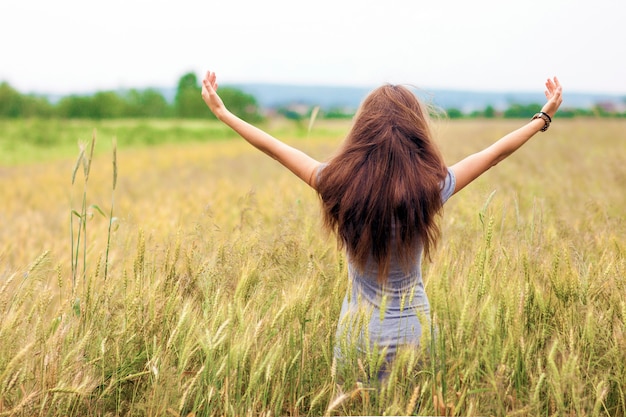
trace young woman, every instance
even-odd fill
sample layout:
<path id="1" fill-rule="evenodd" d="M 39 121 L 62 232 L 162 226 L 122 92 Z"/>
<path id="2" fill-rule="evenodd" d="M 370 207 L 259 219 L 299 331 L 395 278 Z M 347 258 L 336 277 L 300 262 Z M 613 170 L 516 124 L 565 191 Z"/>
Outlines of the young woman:
<path id="1" fill-rule="evenodd" d="M 419 345 L 423 322 L 429 322 L 430 308 L 421 277 L 421 257 L 430 255 L 440 234 L 437 217 L 447 199 L 523 145 L 538 132 L 547 130 L 562 101 L 562 88 L 557 78 L 547 80 L 545 94 L 548 102 L 529 122 L 482 150 L 449 167 L 446 166 L 430 132 L 428 111 L 412 92 L 403 86 L 385 85 L 372 91 L 360 106 L 344 144 L 329 162 L 323 164 L 251 125 L 229 112 L 218 95 L 215 72 L 207 72 L 202 85 L 202 97 L 213 113 L 251 144 L 278 161 L 317 191 L 321 200 L 324 225 L 336 234 L 339 245 L 346 250 L 350 283 L 340 314 L 335 352 L 336 359 L 342 363 L 345 351 L 351 344 L 362 352 L 379 348 L 389 364 L 399 347 Z"/>

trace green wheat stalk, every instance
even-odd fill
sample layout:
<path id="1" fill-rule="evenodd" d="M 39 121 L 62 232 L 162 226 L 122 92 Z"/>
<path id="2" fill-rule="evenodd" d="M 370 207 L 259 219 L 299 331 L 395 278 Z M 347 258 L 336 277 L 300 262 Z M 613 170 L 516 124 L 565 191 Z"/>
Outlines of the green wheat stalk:
<path id="1" fill-rule="evenodd" d="M 86 282 L 87 248 L 87 193 L 89 176 L 95 148 L 96 138 L 96 131 L 94 128 L 89 148 L 89 155 L 87 159 L 86 154 L 87 149 L 85 144 L 79 144 L 80 152 L 73 171 L 72 178 L 72 186 L 76 180 L 76 175 L 80 165 L 83 166 L 84 179 L 83 188 L 83 193 L 80 212 L 74 209 L 71 210 L 70 221 L 71 255 L 72 279 L 72 292 L 74 295 L 76 288 L 76 283 L 79 273 L 79 261 L 81 257 L 81 245 L 82 247 L 82 270 L 83 286 Z M 73 216 L 77 216 L 79 220 L 78 231 L 76 236 L 76 240 L 74 243 L 74 229 Z M 101 212 L 102 214 L 102 210 L 96 206 L 91 206 Z"/>
<path id="2" fill-rule="evenodd" d="M 106 281 L 108 275 L 109 255 L 112 226 L 114 219 L 113 215 L 114 203 L 114 193 L 116 188 L 117 178 L 117 140 L 115 136 L 112 141 L 113 151 L 112 161 L 113 167 L 112 194 L 111 197 L 111 206 L 109 218 L 108 233 L 107 240 L 105 257 L 105 261 L 104 280 Z"/>
<path id="3" fill-rule="evenodd" d="M 70 231 L 71 253 L 72 282 L 72 293 L 74 293 L 75 289 L 77 273 L 77 261 L 78 257 L 74 255 L 76 245 L 76 251 L 80 241 L 80 226 L 77 240 L 75 243 L 74 234 L 74 215 L 75 215 L 82 220 L 81 215 L 77 211 L 72 209 L 70 215 Z M 77 171 L 81 164 L 83 160 L 86 148 L 83 143 L 79 143 L 79 155 L 76 161 L 73 171 L 71 184 L 74 185 L 76 178 Z M 73 206 L 72 201 L 70 201 L 71 206 Z"/>

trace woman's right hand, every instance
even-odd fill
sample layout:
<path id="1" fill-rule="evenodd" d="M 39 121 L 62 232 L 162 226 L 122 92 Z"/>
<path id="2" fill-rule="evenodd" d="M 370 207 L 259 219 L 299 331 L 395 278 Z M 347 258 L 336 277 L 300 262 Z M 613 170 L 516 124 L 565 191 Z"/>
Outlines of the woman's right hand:
<path id="1" fill-rule="evenodd" d="M 552 118 L 554 116 L 562 102 L 562 88 L 559 81 L 557 77 L 552 78 L 554 79 L 548 79 L 545 84 L 546 86 L 545 95 L 548 101 L 543 107 L 541 111 L 547 114 Z"/>
<path id="2" fill-rule="evenodd" d="M 216 79 L 216 74 L 208 70 L 202 82 L 202 97 L 205 102 L 210 109 L 216 116 L 219 120 L 227 111 L 227 110 L 223 102 L 217 93 L 218 85 Z"/>

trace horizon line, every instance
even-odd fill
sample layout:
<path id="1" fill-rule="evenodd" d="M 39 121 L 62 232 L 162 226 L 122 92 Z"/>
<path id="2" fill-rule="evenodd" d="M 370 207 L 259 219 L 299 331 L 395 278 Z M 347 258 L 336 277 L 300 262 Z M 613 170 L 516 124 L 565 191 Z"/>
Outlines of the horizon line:
<path id="1" fill-rule="evenodd" d="M 267 81 L 226 81 L 219 84 L 223 87 L 228 86 L 232 87 L 257 85 L 260 86 L 273 86 L 285 88 L 328 88 L 362 90 L 371 90 L 376 88 L 381 85 L 391 84 L 387 82 L 383 82 L 375 85 L 326 83 L 305 83 L 289 82 Z M 48 92 L 32 89 L 25 91 L 17 88 L 8 81 L 0 79 L 0 84 L 6 83 L 13 88 L 22 94 L 41 96 L 62 96 L 92 94 L 99 92 L 110 91 L 146 90 L 150 89 L 161 90 L 176 90 L 177 86 L 150 85 L 142 86 L 120 86 L 113 88 L 100 88 L 96 87 L 89 89 L 80 89 Z M 409 83 L 393 83 L 397 85 L 404 85 L 426 93 L 434 91 L 445 92 L 470 93 L 483 94 L 532 94 L 543 95 L 543 90 L 515 89 L 492 89 L 486 88 L 482 89 L 469 87 L 433 87 L 419 86 Z M 618 98 L 626 98 L 626 91 L 622 92 L 610 92 L 598 90 L 568 89 L 564 94 L 607 96 Z"/>

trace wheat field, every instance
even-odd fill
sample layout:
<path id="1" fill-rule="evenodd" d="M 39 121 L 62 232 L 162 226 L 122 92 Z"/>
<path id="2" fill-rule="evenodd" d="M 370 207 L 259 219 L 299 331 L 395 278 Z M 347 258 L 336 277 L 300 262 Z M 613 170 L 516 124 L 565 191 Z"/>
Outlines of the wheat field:
<path id="1" fill-rule="evenodd" d="M 386 381 L 377 387 L 357 382 L 377 364 L 375 354 L 355 358 L 355 367 L 340 386 L 332 357 L 335 329 L 347 282 L 346 265 L 332 238 L 321 232 L 317 195 L 284 168 L 211 122 L 180 123 L 171 131 L 167 122 L 144 122 L 130 130 L 127 122 L 98 122 L 94 152 L 91 156 L 92 124 L 38 121 L 31 129 L 64 130 L 70 144 L 0 168 L 0 416 L 160 416 L 409 415 L 626 416 L 626 120 L 562 119 L 453 198 L 445 206 L 440 244 L 424 272 L 437 338 L 426 337 L 421 350 L 402 352 Z M 440 120 L 434 129 L 448 164 L 480 149 L 523 122 L 514 120 Z M 349 127 L 343 122 L 318 121 L 309 133 L 304 126 L 270 123 L 267 129 L 320 160 L 329 157 Z M 172 136 L 156 145 L 136 143 L 142 125 Z M 5 122 L 3 132 L 13 132 L 15 141 L 23 129 Z M 212 139 L 199 141 L 205 131 Z M 84 141 L 82 154 L 75 141 Z"/>

